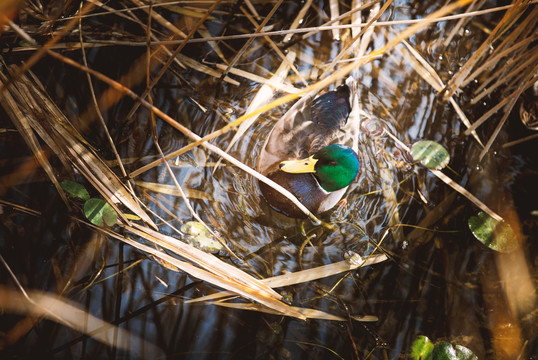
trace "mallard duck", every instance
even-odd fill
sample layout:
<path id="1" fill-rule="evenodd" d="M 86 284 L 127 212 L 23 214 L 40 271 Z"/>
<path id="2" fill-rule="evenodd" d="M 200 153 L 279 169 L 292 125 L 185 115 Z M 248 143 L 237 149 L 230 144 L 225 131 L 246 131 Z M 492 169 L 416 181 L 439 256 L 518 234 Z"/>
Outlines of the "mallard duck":
<path id="1" fill-rule="evenodd" d="M 258 171 L 291 192 L 315 215 L 333 208 L 343 196 L 348 186 L 357 176 L 359 169 L 359 159 L 357 154 L 359 121 L 355 110 L 352 114 L 352 104 L 356 103 L 354 82 L 350 80 L 333 91 L 329 91 L 315 99 L 315 94 L 309 93 L 292 106 L 276 124 L 270 133 L 261 151 L 257 165 Z M 285 197 L 271 187 L 260 181 L 259 183 L 262 194 L 266 201 L 273 209 L 290 217 L 299 218 L 305 217 L 304 213 Z"/>

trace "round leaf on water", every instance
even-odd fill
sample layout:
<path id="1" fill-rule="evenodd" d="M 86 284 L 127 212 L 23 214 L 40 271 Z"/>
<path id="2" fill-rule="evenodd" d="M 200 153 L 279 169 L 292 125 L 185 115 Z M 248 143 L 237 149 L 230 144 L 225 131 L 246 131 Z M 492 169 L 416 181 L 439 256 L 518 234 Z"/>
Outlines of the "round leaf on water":
<path id="1" fill-rule="evenodd" d="M 439 342 L 434 348 L 432 354 L 432 359 L 439 360 L 457 360 L 455 348 L 448 342 Z"/>
<path id="2" fill-rule="evenodd" d="M 101 199 L 92 198 L 85 202 L 84 207 L 84 213 L 88 220 L 92 223 L 96 225 L 101 227 L 105 225 L 111 226 L 115 224 L 117 220 L 117 214 L 115 211 L 108 203 Z"/>
<path id="3" fill-rule="evenodd" d="M 458 360 L 478 360 L 478 357 L 469 349 L 463 346 L 459 345 L 455 345 L 456 352 L 456 356 Z"/>
<path id="4" fill-rule="evenodd" d="M 436 344 L 434 349 L 432 353 L 432 359 L 435 360 L 478 360 L 478 357 L 470 350 L 460 345 L 453 346 L 450 342 L 441 342 Z"/>
<path id="5" fill-rule="evenodd" d="M 411 350 L 410 357 L 413 360 L 432 360 L 432 352 L 434 348 L 433 344 L 429 338 L 421 335 L 417 337 L 414 341 L 411 346 Z"/>
<path id="6" fill-rule="evenodd" d="M 203 251 L 212 253 L 217 252 L 223 249 L 223 246 L 216 240 L 213 237 L 202 224 L 196 221 L 189 221 L 182 225 L 181 230 L 186 233 L 185 240 L 191 245 Z"/>
<path id="7" fill-rule="evenodd" d="M 425 166 L 431 169 L 435 169 L 439 170 L 443 168 L 448 164 L 450 160 L 450 156 L 447 150 L 441 145 L 432 141 L 426 140 L 417 142 L 412 146 L 411 150 L 411 154 L 414 160 L 419 162 Z"/>
<path id="8" fill-rule="evenodd" d="M 69 180 L 64 180 L 59 184 L 62 188 L 70 197 L 74 198 L 78 198 L 83 200 L 87 200 L 91 197 L 90 196 L 88 192 L 83 185 L 80 184 Z"/>
<path id="9" fill-rule="evenodd" d="M 482 243 L 495 251 L 504 252 L 509 252 L 515 250 L 518 246 L 518 240 L 510 225 L 504 222 L 499 222 L 483 212 L 481 212 L 476 216 L 469 218 L 468 223 L 469 228 L 475 237 Z"/>

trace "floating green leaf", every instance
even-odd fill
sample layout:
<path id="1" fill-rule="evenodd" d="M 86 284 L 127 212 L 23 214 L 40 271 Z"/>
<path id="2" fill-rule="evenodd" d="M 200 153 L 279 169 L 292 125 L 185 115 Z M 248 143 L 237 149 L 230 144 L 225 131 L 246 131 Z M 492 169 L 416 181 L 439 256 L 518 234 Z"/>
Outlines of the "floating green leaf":
<path id="1" fill-rule="evenodd" d="M 115 224 L 117 220 L 117 213 L 108 203 L 101 199 L 92 198 L 86 201 L 84 205 L 84 213 L 90 222 L 96 225 L 101 227 L 105 225 L 111 226 Z"/>
<path id="2" fill-rule="evenodd" d="M 435 360 L 478 360 L 478 357 L 470 350 L 464 346 L 458 345 L 453 346 L 450 342 L 441 342 L 436 344 L 434 349 L 432 353 L 432 359 Z"/>
<path id="3" fill-rule="evenodd" d="M 410 355 L 411 359 L 416 360 L 432 360 L 432 352 L 434 348 L 433 344 L 429 338 L 421 335 L 417 337 L 411 346 L 411 351 Z"/>
<path id="4" fill-rule="evenodd" d="M 88 192 L 83 185 L 80 184 L 69 180 L 63 180 L 60 184 L 62 188 L 70 197 L 74 198 L 78 198 L 83 200 L 87 200 L 91 198 Z"/>
<path id="5" fill-rule="evenodd" d="M 518 246 L 517 238 L 510 225 L 504 222 L 499 222 L 483 212 L 481 212 L 476 216 L 469 218 L 468 225 L 474 236 L 485 245 L 494 250 L 501 252 L 509 252 L 515 250 Z"/>
<path id="6" fill-rule="evenodd" d="M 439 342 L 434 348 L 432 354 L 432 359 L 437 360 L 458 360 L 455 349 L 450 342 Z"/>
<path id="7" fill-rule="evenodd" d="M 194 221 L 190 221 L 183 224 L 180 230 L 187 234 L 185 239 L 189 244 L 204 251 L 212 253 L 217 252 L 223 249 L 223 246 L 216 240 L 212 236 L 204 226 L 200 222 Z"/>
<path id="8" fill-rule="evenodd" d="M 456 352 L 456 356 L 458 360 L 478 360 L 478 357 L 469 349 L 463 346 L 459 345 L 455 345 Z"/>
<path id="9" fill-rule="evenodd" d="M 431 169 L 435 169 L 439 170 L 443 168 L 448 164 L 450 160 L 450 156 L 447 150 L 441 145 L 432 141 L 426 140 L 417 142 L 412 146 L 411 150 L 411 154 L 414 160 L 421 162 L 425 166 Z"/>

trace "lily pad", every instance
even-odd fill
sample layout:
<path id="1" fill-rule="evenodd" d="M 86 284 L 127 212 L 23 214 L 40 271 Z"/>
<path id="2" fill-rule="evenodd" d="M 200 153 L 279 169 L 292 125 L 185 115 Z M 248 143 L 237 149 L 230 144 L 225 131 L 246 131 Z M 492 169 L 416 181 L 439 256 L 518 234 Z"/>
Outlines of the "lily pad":
<path id="1" fill-rule="evenodd" d="M 101 199 L 92 198 L 86 201 L 84 205 L 84 213 L 90 222 L 98 226 L 102 227 L 106 224 L 108 226 L 113 226 L 117 221 L 117 213 L 108 203 Z"/>
<path id="2" fill-rule="evenodd" d="M 417 337 L 411 346 L 410 358 L 414 360 L 432 360 L 432 353 L 434 348 L 433 344 L 429 338 L 421 335 Z"/>
<path id="3" fill-rule="evenodd" d="M 476 216 L 469 218 L 468 225 L 474 236 L 485 245 L 496 251 L 503 252 L 510 252 L 514 250 L 518 247 L 518 243 L 516 235 L 508 223 L 497 221 L 484 212 L 481 212 Z"/>
<path id="4" fill-rule="evenodd" d="M 186 233 L 185 240 L 191 245 L 203 251 L 212 253 L 217 252 L 223 249 L 223 246 L 216 240 L 213 237 L 208 231 L 200 222 L 194 221 L 189 221 L 182 225 L 181 230 L 182 232 Z"/>
<path id="5" fill-rule="evenodd" d="M 456 356 L 458 360 L 478 360 L 478 357 L 469 349 L 463 346 L 459 345 L 455 345 L 456 352 Z"/>
<path id="6" fill-rule="evenodd" d="M 434 348 L 432 354 L 432 358 L 436 360 L 457 360 L 456 354 L 456 350 L 452 345 L 451 343 L 447 342 L 439 342 Z"/>
<path id="7" fill-rule="evenodd" d="M 478 360 L 478 357 L 470 350 L 464 346 L 458 345 L 453 346 L 450 342 L 441 342 L 436 344 L 434 349 L 432 353 L 432 359 L 437 360 Z"/>
<path id="8" fill-rule="evenodd" d="M 447 150 L 441 145 L 433 141 L 427 140 L 417 142 L 412 146 L 411 150 L 411 154 L 414 160 L 419 162 L 425 166 L 431 169 L 439 170 L 443 168 L 448 164 L 450 160 L 450 156 Z"/>
<path id="9" fill-rule="evenodd" d="M 73 198 L 77 198 L 81 199 L 85 201 L 91 198 L 88 192 L 83 185 L 80 184 L 76 182 L 74 182 L 70 180 L 64 180 L 59 184 L 62 188 L 69 196 Z"/>

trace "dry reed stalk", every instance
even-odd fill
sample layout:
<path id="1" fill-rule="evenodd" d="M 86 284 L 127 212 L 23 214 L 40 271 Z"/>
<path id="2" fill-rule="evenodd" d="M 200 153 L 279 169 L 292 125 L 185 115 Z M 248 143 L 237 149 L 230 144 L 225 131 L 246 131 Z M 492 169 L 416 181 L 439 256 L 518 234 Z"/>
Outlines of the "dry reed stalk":
<path id="1" fill-rule="evenodd" d="M 58 296 L 38 291 L 29 291 L 26 297 L 15 291 L 1 286 L 0 289 L 0 306 L 6 311 L 14 313 L 18 313 L 29 316 L 36 322 L 43 318 L 56 322 L 88 336 L 111 347 L 115 347 L 135 354 L 144 358 L 151 359 L 164 356 L 163 352 L 160 348 L 125 330 L 98 318 L 81 309 L 76 305 Z M 7 335 L 5 339 L 10 337 L 9 333 Z"/>
<path id="2" fill-rule="evenodd" d="M 239 61 L 250 45 L 254 41 L 254 37 L 248 39 L 238 52 L 237 51 L 234 57 L 230 62 L 223 74 L 223 76 L 227 75 L 227 74 L 237 63 Z M 268 22 L 271 18 L 273 14 L 277 11 L 283 0 L 277 0 L 273 7 L 262 22 L 257 28 L 253 34 L 258 34 L 263 32 L 263 29 Z"/>
<path id="3" fill-rule="evenodd" d="M 56 43 L 72 29 L 76 26 L 78 22 L 78 18 L 73 18 L 51 39 L 44 45 L 37 50 L 21 67 L 17 68 L 15 73 L 11 75 L 11 78 L 9 82 L 0 84 L 0 96 L 10 84 L 32 67 L 36 63 L 49 51 L 52 46 Z M 79 13 L 81 17 L 92 10 L 94 4 L 87 3 Z"/>
<path id="4" fill-rule="evenodd" d="M 416 72 L 438 92 L 442 91 L 445 87 L 445 85 L 433 67 L 427 63 L 427 62 L 407 41 L 403 41 L 403 43 L 412 55 L 411 59 L 411 63 Z M 469 120 L 461 108 L 456 102 L 452 96 L 448 100 L 468 130 L 472 126 Z M 474 130 L 470 132 L 479 144 L 480 146 L 484 146 L 477 133 Z"/>
<path id="5" fill-rule="evenodd" d="M 377 322 L 379 317 L 371 315 L 364 315 L 358 316 L 350 315 L 349 317 L 345 317 L 331 314 L 320 310 L 309 308 L 296 307 L 290 307 L 302 314 L 307 319 L 338 321 L 344 322 L 350 319 L 361 322 Z M 276 315 L 280 315 L 279 313 L 269 308 L 260 306 L 259 304 L 234 303 L 221 301 L 216 301 L 214 302 L 207 302 L 208 305 L 216 305 L 232 309 L 256 311 L 259 312 Z"/>
<path id="6" fill-rule="evenodd" d="M 272 277 L 260 280 L 265 284 L 273 288 L 276 288 L 288 286 L 309 282 L 351 271 L 358 269 L 362 267 L 380 263 L 388 259 L 386 255 L 370 255 L 368 258 L 357 261 L 353 261 L 346 260 L 309 269 L 302 270 Z M 223 298 L 233 296 L 234 294 L 230 292 L 220 292 L 187 301 L 189 302 L 212 301 Z"/>
<path id="7" fill-rule="evenodd" d="M 483 44 L 478 48 L 464 65 L 451 79 L 447 84 L 446 88 L 443 93 L 443 95 L 446 99 L 453 95 L 461 86 L 478 62 L 482 59 L 492 46 L 494 42 L 500 38 L 519 18 L 523 14 L 530 2 L 521 0 L 516 0 L 509 8 L 501 21 L 496 26 Z"/>

